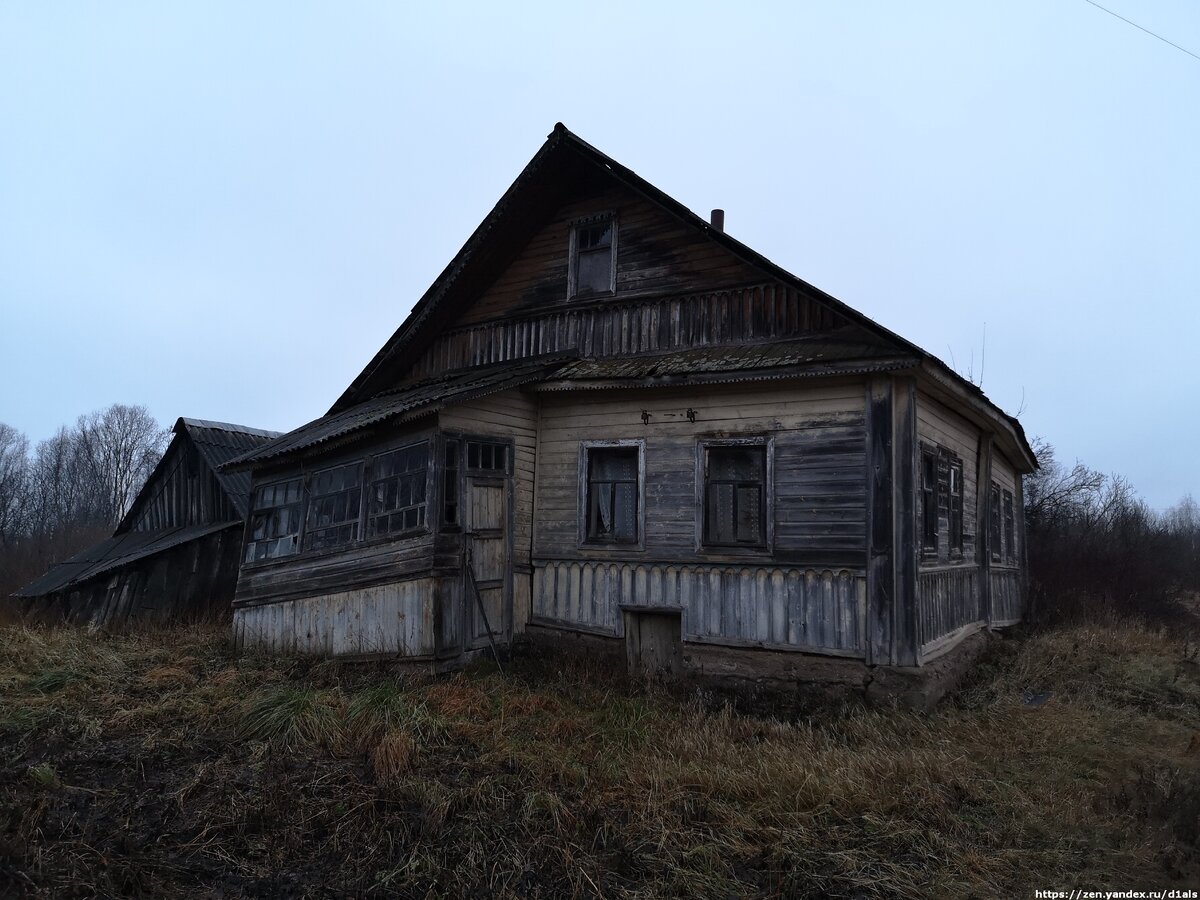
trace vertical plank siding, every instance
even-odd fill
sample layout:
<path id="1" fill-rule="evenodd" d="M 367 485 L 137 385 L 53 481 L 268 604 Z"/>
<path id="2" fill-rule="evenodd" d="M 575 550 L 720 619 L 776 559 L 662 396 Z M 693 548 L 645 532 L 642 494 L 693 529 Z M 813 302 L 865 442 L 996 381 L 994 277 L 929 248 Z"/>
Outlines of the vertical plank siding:
<path id="1" fill-rule="evenodd" d="M 434 619 L 435 578 L 421 578 L 396 583 L 256 606 L 242 607 L 234 610 L 234 637 L 237 648 L 292 654 L 334 656 L 395 655 L 414 658 L 431 658 L 436 650 Z"/>
<path id="2" fill-rule="evenodd" d="M 202 619 L 227 619 L 237 577 L 243 528 L 239 523 L 121 567 L 69 590 L 22 601 L 22 614 L 33 621 L 54 622 L 60 621 L 115 630 L 132 622 L 161 624 Z"/>
<path id="3" fill-rule="evenodd" d="M 1005 568 L 993 567 L 990 572 L 994 624 L 1009 624 L 1020 620 L 1024 613 L 1024 596 L 1022 578 L 1022 571 L 1018 568 Z"/>
<path id="4" fill-rule="evenodd" d="M 148 531 L 214 522 L 242 520 L 242 515 L 233 505 L 208 466 L 202 459 L 190 440 L 177 437 L 169 449 L 170 459 L 154 473 L 154 480 L 145 487 L 139 497 L 139 508 L 129 528 L 138 531 Z"/>
<path id="5" fill-rule="evenodd" d="M 685 566 L 592 561 L 538 560 L 535 564 L 533 591 L 533 620 L 544 624 L 573 626 L 618 637 L 624 636 L 620 604 L 683 608 L 684 639 L 737 645 L 754 644 L 862 656 L 864 646 L 865 580 L 862 574 L 844 570 L 822 570 L 760 566 Z"/>
<path id="6" fill-rule="evenodd" d="M 442 334 L 410 368 L 405 381 L 415 381 L 450 370 L 494 364 L 550 353 L 576 349 L 582 357 L 597 358 L 725 344 L 763 341 L 829 330 L 845 323 L 826 307 L 784 285 L 768 283 L 726 290 L 633 302 L 607 301 L 602 305 L 553 310 L 521 319 L 505 319 L 461 327 Z"/>
<path id="7" fill-rule="evenodd" d="M 922 652 L 926 652 L 939 640 L 966 626 L 986 621 L 986 614 L 981 601 L 978 570 L 972 566 L 921 572 L 918 578 L 918 627 Z"/>

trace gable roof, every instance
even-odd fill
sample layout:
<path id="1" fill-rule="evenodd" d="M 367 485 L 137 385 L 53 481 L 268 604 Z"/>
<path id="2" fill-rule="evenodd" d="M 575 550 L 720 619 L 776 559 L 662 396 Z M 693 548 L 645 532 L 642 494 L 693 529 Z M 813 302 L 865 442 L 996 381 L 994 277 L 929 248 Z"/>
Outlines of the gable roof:
<path id="1" fill-rule="evenodd" d="M 558 203 L 566 186 L 578 181 L 581 168 L 602 171 L 736 257 L 829 308 L 891 347 L 895 354 L 910 355 L 939 382 L 948 383 L 1008 429 L 1012 442 L 1030 468 L 1037 464 L 1019 422 L 990 401 L 978 387 L 961 376 L 942 361 L 834 297 L 795 276 L 702 218 L 643 178 L 572 133 L 560 121 L 517 178 L 422 297 L 414 305 L 409 315 L 330 409 L 330 416 L 385 392 L 460 309 L 495 278 L 540 222 Z"/>
<path id="2" fill-rule="evenodd" d="M 208 420 L 180 417 L 171 429 L 175 436 L 171 445 L 145 483 L 116 529 L 117 534 L 131 527 L 141 507 L 148 499 L 158 475 L 164 469 L 178 442 L 188 442 L 195 447 L 200 457 L 212 472 L 222 490 L 243 519 L 249 514 L 250 476 L 246 473 L 225 473 L 219 468 L 231 459 L 280 436 L 279 432 Z"/>

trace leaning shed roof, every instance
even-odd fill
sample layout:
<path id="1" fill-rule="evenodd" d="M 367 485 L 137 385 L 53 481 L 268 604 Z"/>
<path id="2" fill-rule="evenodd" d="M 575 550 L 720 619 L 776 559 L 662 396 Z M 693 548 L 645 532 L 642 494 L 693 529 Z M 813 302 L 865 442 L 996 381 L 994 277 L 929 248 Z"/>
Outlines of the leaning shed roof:
<path id="1" fill-rule="evenodd" d="M 227 463 L 226 471 L 239 471 L 258 463 L 277 461 L 322 445 L 330 445 L 341 439 L 383 422 L 402 422 L 435 412 L 452 403 L 460 402 L 541 379 L 570 358 L 562 353 L 551 356 L 535 357 L 521 364 L 507 364 L 424 381 L 401 390 L 384 394 L 308 423 Z"/>
<path id="2" fill-rule="evenodd" d="M 335 415 L 388 389 L 456 314 L 499 274 L 544 217 L 560 202 L 563 190 L 580 178 L 581 167 L 603 172 L 655 204 L 730 253 L 792 287 L 891 345 L 895 353 L 912 355 L 931 376 L 978 405 L 1009 431 L 1013 445 L 1033 467 L 1037 464 L 1019 422 L 991 402 L 976 385 L 961 377 L 942 361 L 834 297 L 805 282 L 705 220 L 631 170 L 617 162 L 557 123 L 546 141 L 456 255 L 415 305 L 407 318 L 330 409 Z"/>
<path id="3" fill-rule="evenodd" d="M 236 522 L 222 522 L 153 531 L 129 531 L 117 534 L 52 567 L 46 574 L 13 594 L 17 597 L 33 598 L 65 590 L 118 568 L 215 532 L 241 524 Z"/>

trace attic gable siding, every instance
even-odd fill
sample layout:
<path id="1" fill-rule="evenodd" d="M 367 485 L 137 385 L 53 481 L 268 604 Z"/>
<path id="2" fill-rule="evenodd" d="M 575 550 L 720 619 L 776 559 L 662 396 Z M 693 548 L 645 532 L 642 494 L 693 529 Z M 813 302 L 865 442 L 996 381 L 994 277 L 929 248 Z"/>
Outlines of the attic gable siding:
<path id="1" fill-rule="evenodd" d="M 617 300 L 734 286 L 765 280 L 765 276 L 649 201 L 626 188 L 617 185 L 565 205 L 534 236 L 508 268 L 458 320 L 464 326 L 507 316 L 525 314 L 544 308 L 569 305 L 567 297 L 568 247 L 571 221 L 601 212 L 614 212 L 617 217 Z"/>
<path id="2" fill-rule="evenodd" d="M 137 510 L 124 530 L 143 531 L 237 521 L 243 518 L 230 502 L 208 465 L 202 459 L 191 441 L 177 436 L 168 450 L 167 456 L 139 495 Z"/>
<path id="3" fill-rule="evenodd" d="M 597 358 L 733 344 L 751 344 L 830 331 L 847 324 L 845 318 L 818 300 L 782 283 L 738 257 L 663 208 L 620 185 L 561 206 L 488 289 L 420 352 L 393 386 L 409 384 L 450 371 L 497 364 L 550 353 L 575 352 L 584 357 Z M 601 212 L 614 212 L 617 217 L 617 295 L 568 300 L 567 272 L 571 221 Z"/>

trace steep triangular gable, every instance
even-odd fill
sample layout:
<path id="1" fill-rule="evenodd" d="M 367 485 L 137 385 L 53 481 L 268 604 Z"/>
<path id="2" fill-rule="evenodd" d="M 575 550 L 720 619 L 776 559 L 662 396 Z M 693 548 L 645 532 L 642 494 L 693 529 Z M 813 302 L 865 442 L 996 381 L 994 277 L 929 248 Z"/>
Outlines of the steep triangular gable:
<path id="1" fill-rule="evenodd" d="M 832 319 L 866 325 L 878 336 L 901 350 L 912 346 L 841 303 L 791 275 L 722 232 L 637 175 L 589 145 L 559 124 L 539 151 L 456 256 L 413 309 L 405 321 L 330 410 L 334 412 L 394 387 L 411 365 L 440 333 L 453 326 L 558 304 L 565 307 L 565 229 L 573 213 L 611 204 L 625 210 L 632 224 L 651 227 L 621 229 L 620 234 L 658 235 L 641 246 L 619 246 L 618 300 L 671 290 L 673 278 L 681 286 L 690 275 L 701 275 L 708 288 L 785 279 L 789 287 L 823 309 Z M 530 265 L 539 255 L 552 261 L 529 283 Z M 627 279 L 643 279 L 641 291 L 621 282 L 622 268 Z"/>
<path id="2" fill-rule="evenodd" d="M 173 438 L 162 458 L 143 486 L 114 534 L 201 525 L 244 520 L 248 510 L 249 476 L 244 473 L 221 473 L 218 468 L 223 463 L 276 437 L 279 433 L 218 422 L 181 418 L 173 426 Z"/>
<path id="3" fill-rule="evenodd" d="M 935 357 L 833 297 L 803 281 L 710 224 L 641 177 L 580 139 L 559 122 L 545 143 L 431 287 L 414 306 L 408 317 L 331 408 L 330 415 L 397 387 L 417 362 L 431 363 L 423 355 L 439 337 L 458 323 L 479 322 L 552 303 L 565 279 L 561 270 L 547 272 L 544 287 L 515 287 L 522 272 L 514 264 L 537 240 L 562 242 L 563 197 L 576 198 L 603 190 L 616 190 L 617 203 L 633 196 L 640 209 L 657 209 L 673 223 L 675 246 L 704 241 L 719 260 L 733 260 L 713 285 L 747 283 L 760 274 L 763 284 L 757 292 L 723 301 L 776 309 L 781 301 L 818 324 L 817 331 L 846 327 L 852 332 L 866 334 L 889 352 L 910 355 L 935 377 L 947 381 L 1009 429 L 1028 462 L 1036 465 L 1018 422 L 990 402 L 981 391 Z M 469 364 L 503 361 L 507 356 L 474 355 Z M 646 329 L 663 325 L 653 314 L 634 325 Z M 534 349 L 553 353 L 565 347 L 539 345 Z M 504 340 L 522 341 L 521 334 L 515 332 Z M 703 310 L 708 298 L 700 297 L 698 306 Z"/>

